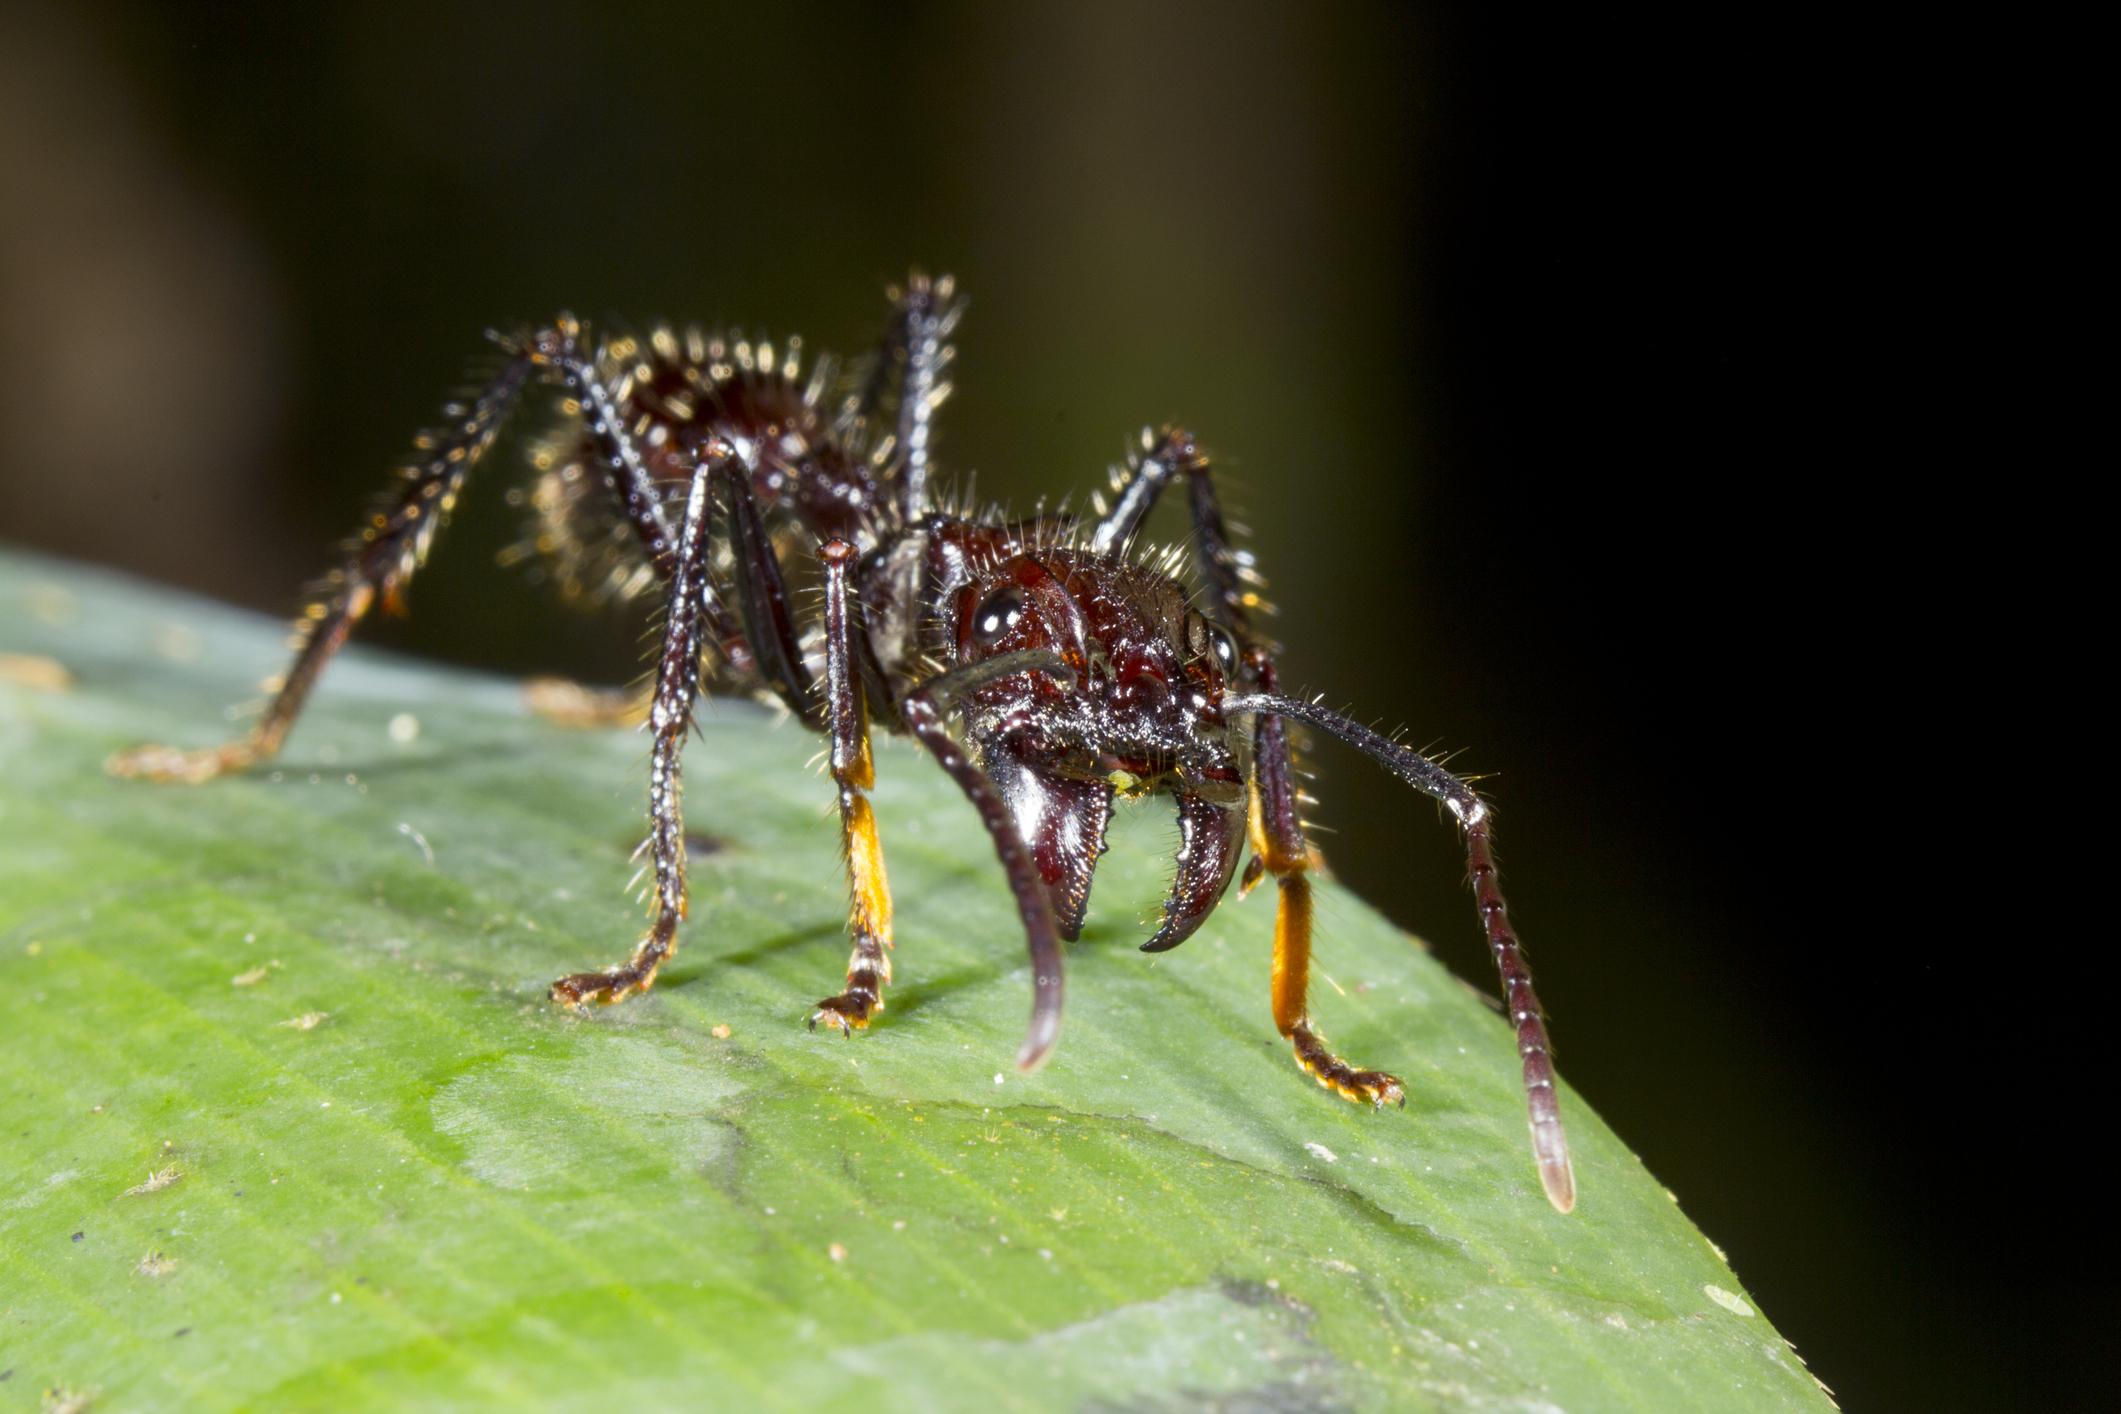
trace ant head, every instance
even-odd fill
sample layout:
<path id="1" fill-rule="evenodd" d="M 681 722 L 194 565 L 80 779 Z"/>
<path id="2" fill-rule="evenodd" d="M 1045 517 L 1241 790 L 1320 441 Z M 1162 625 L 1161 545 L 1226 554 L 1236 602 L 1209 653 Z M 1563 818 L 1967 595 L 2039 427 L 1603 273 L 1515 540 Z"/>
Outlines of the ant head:
<path id="1" fill-rule="evenodd" d="M 1065 937 L 1077 936 L 1114 798 L 1169 792 L 1177 801 L 1181 830 L 1179 873 L 1152 948 L 1174 947 L 1205 917 L 1231 876 L 1243 840 L 1249 739 L 1226 721 L 1220 705 L 1226 690 L 1237 690 L 1238 650 L 1230 634 L 1189 606 L 1183 585 L 1170 577 L 1117 558 L 1070 550 L 1047 550 L 1004 558 L 957 588 L 946 605 L 947 627 L 960 667 L 1021 650 L 1054 654 L 1075 673 L 1072 684 L 1040 672 L 1015 673 L 971 691 L 963 702 L 967 732 L 1037 857 Z"/>
<path id="2" fill-rule="evenodd" d="M 1070 685 L 1043 674 L 1019 674 L 974 692 L 967 716 L 980 739 L 1020 735 L 1039 739 L 1045 756 L 1065 761 L 1077 774 L 1110 782 L 1133 795 L 1221 763 L 1229 754 L 1220 700 L 1237 669 L 1237 646 L 1229 633 L 1189 606 L 1183 586 L 1170 577 L 1109 557 L 1065 550 L 1013 555 L 956 589 L 948 614 L 958 666 L 968 666 L 997 655 L 1028 650 L 1054 654 L 1076 674 Z"/>

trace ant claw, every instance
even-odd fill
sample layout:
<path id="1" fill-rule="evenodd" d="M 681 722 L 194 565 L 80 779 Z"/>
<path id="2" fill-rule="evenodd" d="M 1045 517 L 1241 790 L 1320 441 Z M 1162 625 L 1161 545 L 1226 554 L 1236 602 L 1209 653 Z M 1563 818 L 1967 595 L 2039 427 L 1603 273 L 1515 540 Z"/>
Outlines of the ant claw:
<path id="1" fill-rule="evenodd" d="M 809 1029 L 815 1031 L 820 1020 L 837 1029 L 850 1040 L 854 1027 L 866 1027 L 867 1017 L 858 1014 L 850 1016 L 841 1006 L 842 999 L 835 997 L 819 1003 L 809 1019 Z"/>

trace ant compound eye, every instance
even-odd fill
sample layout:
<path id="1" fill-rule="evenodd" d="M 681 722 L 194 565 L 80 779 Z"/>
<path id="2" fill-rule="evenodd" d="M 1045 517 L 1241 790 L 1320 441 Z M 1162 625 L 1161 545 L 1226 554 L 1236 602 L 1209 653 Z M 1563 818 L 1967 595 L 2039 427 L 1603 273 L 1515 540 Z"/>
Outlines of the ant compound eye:
<path id="1" fill-rule="evenodd" d="M 1022 618 L 1025 606 L 1021 590 L 1011 587 L 997 591 L 982 601 L 974 612 L 971 625 L 972 636 L 980 645 L 991 648 L 999 643 Z"/>
<path id="2" fill-rule="evenodd" d="M 1235 676 L 1239 661 L 1238 645 L 1230 631 L 1198 612 L 1189 612 L 1185 625 L 1186 650 L 1196 659 L 1212 655 L 1225 677 Z"/>

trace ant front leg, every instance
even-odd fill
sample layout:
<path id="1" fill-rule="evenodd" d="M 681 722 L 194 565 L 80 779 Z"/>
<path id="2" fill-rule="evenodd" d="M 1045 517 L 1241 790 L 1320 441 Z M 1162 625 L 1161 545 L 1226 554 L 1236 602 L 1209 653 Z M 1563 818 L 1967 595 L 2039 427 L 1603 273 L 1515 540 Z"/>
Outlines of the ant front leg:
<path id="1" fill-rule="evenodd" d="M 1525 957 L 1500 890 L 1493 846 L 1493 812 L 1468 783 L 1423 756 L 1317 704 L 1268 693 L 1225 697 L 1224 710 L 1229 714 L 1257 713 L 1262 724 L 1285 715 L 1312 723 L 1362 751 L 1450 810 L 1466 832 L 1470 872 L 1483 928 L 1505 986 L 1507 1009 L 1516 1035 L 1534 1150 L 1545 1192 L 1558 1212 L 1571 1212 L 1576 1199 L 1573 1171 L 1559 1109 L 1551 1046 Z"/>
<path id="2" fill-rule="evenodd" d="M 736 459 L 733 449 L 718 440 L 710 444 L 694 473 L 667 587 L 667 615 L 649 719 L 654 741 L 649 774 L 650 834 L 645 844 L 653 876 L 651 925 L 626 963 L 606 970 L 572 975 L 552 984 L 551 999 L 578 1011 L 588 1002 L 609 1003 L 650 987 L 661 964 L 674 952 L 678 925 L 687 912 L 682 796 L 682 750 L 691 728 L 703 633 L 714 594 L 709 578 L 712 542 L 710 504 L 717 470 Z"/>
<path id="3" fill-rule="evenodd" d="M 1262 712 L 1255 721 L 1250 829 L 1256 862 L 1247 872 L 1248 885 L 1261 867 L 1275 876 L 1279 894 L 1271 978 L 1272 1011 L 1279 1032 L 1292 1041 L 1297 1062 L 1323 1085 L 1348 1099 L 1380 1107 L 1387 1102 L 1405 1105 L 1402 1082 L 1390 1074 L 1354 1067 L 1330 1051 L 1308 1016 L 1307 992 L 1313 916 L 1309 848 L 1303 832 L 1289 759 L 1285 723 L 1280 716 Z M 1248 677 L 1271 693 L 1275 679 L 1273 659 L 1263 647 L 1246 649 Z"/>
<path id="4" fill-rule="evenodd" d="M 195 784 L 246 768 L 277 753 L 322 672 L 359 622 L 379 600 L 392 612 L 403 612 L 403 592 L 431 549 L 435 535 L 454 506 L 470 471 L 490 448 L 539 362 L 530 351 L 518 351 L 470 404 L 452 403 L 443 409 L 451 423 L 421 435 L 415 443 L 426 459 L 404 470 L 404 482 L 390 502 L 349 543 L 349 559 L 327 577 L 323 594 L 307 606 L 296 625 L 297 655 L 264 715 L 244 739 L 201 751 L 146 745 L 113 755 L 104 764 L 110 775 Z"/>
<path id="5" fill-rule="evenodd" d="M 875 820 L 867 792 L 875 785 L 865 695 L 856 667 L 856 640 L 862 631 L 853 618 L 851 574 L 858 554 L 852 545 L 834 538 L 819 552 L 825 568 L 826 713 L 830 732 L 830 770 L 837 789 L 851 904 L 849 924 L 853 945 L 843 993 L 818 1003 L 809 1023 L 813 1031 L 821 1020 L 850 1035 L 853 1028 L 865 1028 L 872 1013 L 883 1009 L 882 987 L 891 980 L 891 902 Z"/>
<path id="6" fill-rule="evenodd" d="M 1254 854 L 1241 887 L 1248 890 L 1264 872 L 1275 875 L 1279 895 L 1271 983 L 1272 1012 L 1279 1032 L 1292 1042 L 1297 1062 L 1324 1086 L 1355 1102 L 1404 1104 L 1404 1087 L 1394 1075 L 1355 1067 L 1331 1052 L 1309 1018 L 1307 1000 L 1313 912 L 1310 848 L 1305 837 L 1290 763 L 1285 724 L 1280 715 L 1261 711 L 1255 723 L 1248 829 Z M 1152 440 L 1145 432 L 1143 454 L 1116 490 L 1116 500 L 1092 533 L 1092 550 L 1102 554 L 1118 553 L 1136 536 L 1164 488 L 1183 474 L 1189 482 L 1196 554 L 1202 574 L 1212 591 L 1216 619 L 1233 632 L 1240 646 L 1231 686 L 1268 694 L 1278 691 L 1273 645 L 1251 628 L 1252 610 L 1271 611 L 1255 591 L 1261 582 L 1246 551 L 1234 550 L 1213 483 L 1210 462 L 1189 433 L 1175 428 Z"/>

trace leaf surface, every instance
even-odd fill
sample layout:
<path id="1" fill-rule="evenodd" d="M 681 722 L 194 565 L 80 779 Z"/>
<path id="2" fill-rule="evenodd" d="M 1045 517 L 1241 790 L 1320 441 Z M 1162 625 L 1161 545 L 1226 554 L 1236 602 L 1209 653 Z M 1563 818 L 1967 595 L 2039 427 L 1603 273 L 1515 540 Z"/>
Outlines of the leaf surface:
<path id="1" fill-rule="evenodd" d="M 1031 1078 L 1010 1068 L 1031 995 L 1018 925 L 990 845 L 949 781 L 908 745 L 881 743 L 876 800 L 897 906 L 896 980 L 878 1023 L 852 1041 L 803 1028 L 808 1006 L 837 989 L 846 954 L 837 830 L 812 737 L 745 704 L 713 703 L 686 758 L 694 908 L 655 993 L 578 1021 L 545 1003 L 550 978 L 622 958 L 642 924 L 627 887 L 643 792 L 640 737 L 567 731 L 528 716 L 514 684 L 349 650 L 272 767 L 195 788 L 110 780 L 103 757 L 142 740 L 209 746 L 285 657 L 279 624 L 59 562 L 0 554 L 0 652 L 56 659 L 72 687 L 25 669 L 0 677 L 0 1160 L 0 1409 L 37 1409 L 47 1388 L 96 1394 L 96 1409 L 760 1409 L 969 1410 L 1810 1409 L 1828 1402 L 1713 1249 L 1620 1141 L 1564 1088 L 1581 1203 L 1562 1217 L 1538 1190 L 1509 1029 L 1416 943 L 1330 883 L 1321 889 L 1317 1017 L 1342 1053 L 1407 1081 L 1407 1108 L 1371 1114 L 1325 1094 L 1298 1070 L 1267 1016 L 1272 893 L 1227 902 L 1186 946 L 1158 960 L 1140 955 L 1176 837 L 1165 803 L 1147 802 L 1118 823 L 1070 969 L 1068 1021 L 1054 1062 Z M 1455 848 L 1442 829 L 1408 848 Z"/>

